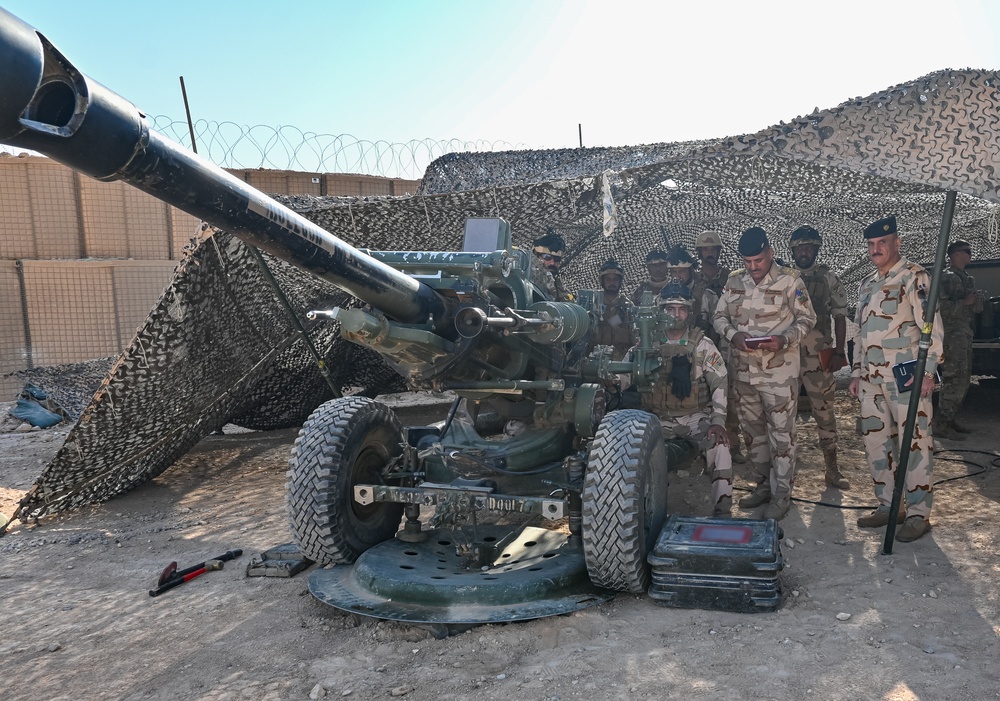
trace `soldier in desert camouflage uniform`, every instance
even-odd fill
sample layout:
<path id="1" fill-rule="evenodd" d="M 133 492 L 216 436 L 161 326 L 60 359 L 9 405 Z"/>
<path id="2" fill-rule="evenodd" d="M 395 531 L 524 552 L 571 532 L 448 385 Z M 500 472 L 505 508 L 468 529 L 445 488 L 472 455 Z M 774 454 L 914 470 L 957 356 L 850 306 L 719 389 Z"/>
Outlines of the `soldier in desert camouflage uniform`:
<path id="1" fill-rule="evenodd" d="M 612 346 L 614 350 L 612 358 L 616 360 L 622 359 L 627 351 L 633 344 L 633 335 L 629 311 L 631 306 L 628 299 L 621 293 L 624 277 L 624 271 L 616 260 L 610 259 L 599 268 L 599 277 L 603 295 L 603 311 L 596 327 L 591 343 L 591 347 L 599 345 Z"/>
<path id="2" fill-rule="evenodd" d="M 754 227 L 744 232 L 737 246 L 747 268 L 733 271 L 728 280 L 714 318 L 715 330 L 732 345 L 730 371 L 736 373 L 735 386 L 742 428 L 751 464 L 759 476 L 759 482 L 753 493 L 740 501 L 741 508 L 752 508 L 768 503 L 764 518 L 782 519 L 790 508 L 795 466 L 795 420 L 799 387 L 799 344 L 816 323 L 816 316 L 803 283 L 795 271 L 775 263 L 773 250 L 763 229 Z M 750 347 L 747 338 L 766 338 Z"/>
<path id="3" fill-rule="evenodd" d="M 976 290 L 974 279 L 964 269 L 972 259 L 970 243 L 959 240 L 951 243 L 947 249 L 950 265 L 941 278 L 940 308 L 944 326 L 944 364 L 942 372 L 943 379 L 934 421 L 934 436 L 954 440 L 965 440 L 961 433 L 971 432 L 955 420 L 967 392 L 971 378 L 972 348 L 976 314 L 983 311 L 983 295 Z"/>
<path id="4" fill-rule="evenodd" d="M 711 496 L 714 516 L 725 517 L 731 515 L 732 469 L 728 438 L 724 426 L 727 402 L 727 385 L 725 361 L 716 347 L 701 330 L 690 326 L 688 319 L 693 300 L 689 287 L 673 281 L 661 290 L 656 302 L 667 315 L 667 320 L 655 327 L 653 345 L 658 349 L 662 363 L 657 371 L 651 388 L 641 393 L 641 407 L 659 417 L 666 436 L 681 436 L 695 444 L 705 455 L 707 471 L 712 479 Z M 622 376 L 619 381 L 627 388 L 629 376 Z"/>
<path id="5" fill-rule="evenodd" d="M 692 283 L 692 294 L 699 299 L 707 290 L 715 295 L 715 304 L 708 311 L 709 328 L 705 332 L 719 349 L 728 363 L 730 355 L 729 343 L 720 338 L 713 325 L 714 314 L 731 271 L 728 267 L 721 265 L 722 239 L 718 232 L 706 230 L 698 234 L 695 243 L 695 251 L 701 265 L 694 273 L 694 279 Z M 733 462 L 742 464 L 747 460 L 741 451 L 739 422 L 735 392 L 733 385 L 734 375 L 730 371 L 726 424 L 726 429 L 730 442 L 730 450 Z"/>
<path id="6" fill-rule="evenodd" d="M 841 368 L 846 364 L 845 345 L 847 297 L 842 284 L 826 265 L 815 263 L 822 241 L 821 234 L 814 228 L 805 224 L 791 234 L 789 244 L 793 259 L 805 285 L 817 317 L 816 325 L 801 344 L 801 380 L 810 401 L 811 411 L 817 425 L 820 447 L 824 455 L 826 484 L 846 491 L 850 485 L 840 472 L 837 459 L 837 426 L 834 408 L 836 382 L 832 371 L 821 364 L 820 351 L 833 350 L 834 360 L 839 359 Z M 833 320 L 834 339 L 831 335 L 831 316 Z"/>
<path id="7" fill-rule="evenodd" d="M 933 376 L 942 354 L 942 327 L 940 315 L 935 314 L 924 377 L 909 380 L 916 386 L 900 393 L 891 367 L 917 358 L 918 343 L 925 320 L 923 307 L 930 281 L 925 269 L 901 256 L 895 216 L 875 221 L 864 230 L 869 256 L 877 270 L 861 281 L 856 322 L 859 330 L 855 338 L 855 355 L 849 389 L 851 395 L 860 398 L 863 439 L 879 505 L 875 511 L 858 519 L 859 527 L 874 528 L 887 525 L 894 484 L 894 474 L 899 458 L 899 441 L 904 431 L 911 391 L 920 391 L 920 397 L 905 479 L 905 513 L 901 508 L 899 518 L 906 521 L 896 534 L 896 539 L 905 542 L 916 540 L 930 530 L 929 516 L 933 502 L 932 483 L 933 440 L 931 429 Z"/>

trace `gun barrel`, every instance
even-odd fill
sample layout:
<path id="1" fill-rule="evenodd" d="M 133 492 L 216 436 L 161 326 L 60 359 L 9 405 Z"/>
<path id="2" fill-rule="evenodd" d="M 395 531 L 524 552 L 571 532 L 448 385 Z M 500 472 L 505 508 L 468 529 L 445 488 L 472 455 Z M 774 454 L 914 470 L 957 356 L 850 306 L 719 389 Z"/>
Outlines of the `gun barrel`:
<path id="1" fill-rule="evenodd" d="M 442 297 L 421 282 L 365 254 L 228 173 L 150 129 L 139 110 L 128 101 L 81 73 L 41 34 L 0 7 L 0 107 L 0 142 L 36 151 L 99 180 L 121 180 L 339 287 L 403 323 L 443 322 L 446 310 Z"/>

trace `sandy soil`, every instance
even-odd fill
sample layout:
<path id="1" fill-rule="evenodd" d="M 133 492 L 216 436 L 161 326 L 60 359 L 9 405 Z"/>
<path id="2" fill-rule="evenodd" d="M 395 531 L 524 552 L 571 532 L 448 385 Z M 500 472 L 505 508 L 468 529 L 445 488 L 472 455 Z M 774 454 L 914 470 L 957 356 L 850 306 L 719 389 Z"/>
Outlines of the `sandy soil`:
<path id="1" fill-rule="evenodd" d="M 0 541 L 0 667 L 5 695 L 34 699 L 300 699 L 328 697 L 435 699 L 863 699 L 999 699 L 1000 563 L 996 538 L 1000 521 L 1000 477 L 987 453 L 965 453 L 982 468 L 940 459 L 962 453 L 939 454 L 937 480 L 984 472 L 937 488 L 932 533 L 914 544 L 896 544 L 892 556 L 881 555 L 882 532 L 857 529 L 858 510 L 816 505 L 813 501 L 868 507 L 872 499 L 860 442 L 854 431 L 855 403 L 844 393 L 838 398 L 844 467 L 854 487 L 847 495 L 822 488 L 822 460 L 811 421 L 800 424 L 799 501 L 783 522 L 786 600 L 778 612 L 750 614 L 664 608 L 641 596 L 621 595 L 609 603 L 569 615 L 522 623 L 484 626 L 440 641 L 421 628 L 348 616 L 309 596 L 306 572 L 292 579 L 246 578 L 243 569 L 253 555 L 289 540 L 283 501 L 284 471 L 295 431 L 210 436 L 163 475 L 122 498 L 30 525 L 19 525 Z M 68 427 L 0 435 L 0 511 L 7 515 L 60 444 Z M 941 446 L 997 453 L 997 396 L 975 387 L 962 417 L 979 431 L 970 440 Z M 147 593 L 168 561 L 188 566 L 236 547 L 245 550 L 242 558 L 153 600 Z M 672 478 L 670 504 L 674 513 L 706 514 L 709 484 L 696 465 Z M 424 419 L 409 408 L 404 419 L 414 424 Z"/>

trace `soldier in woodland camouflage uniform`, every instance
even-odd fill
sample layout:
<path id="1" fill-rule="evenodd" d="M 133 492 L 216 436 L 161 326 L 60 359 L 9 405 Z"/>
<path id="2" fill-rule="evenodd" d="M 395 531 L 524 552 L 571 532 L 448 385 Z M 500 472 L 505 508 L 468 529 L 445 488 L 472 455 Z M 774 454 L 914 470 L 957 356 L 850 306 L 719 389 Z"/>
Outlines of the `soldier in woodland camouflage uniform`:
<path id="1" fill-rule="evenodd" d="M 944 325 L 944 364 L 942 372 L 943 380 L 934 422 L 934 436 L 954 440 L 965 440 L 961 433 L 971 432 L 956 421 L 955 417 L 963 402 L 970 383 L 975 315 L 983 311 L 983 295 L 976 290 L 974 279 L 964 269 L 971 260 L 971 244 L 965 241 L 954 241 L 947 247 L 950 265 L 941 278 L 940 309 Z"/>
<path id="2" fill-rule="evenodd" d="M 696 237 L 695 250 L 701 264 L 694 274 L 692 285 L 692 293 L 697 299 L 707 291 L 714 293 L 716 300 L 711 309 L 707 309 L 709 322 L 712 320 L 731 270 L 720 264 L 722 245 L 721 235 L 714 231 L 703 231 Z M 730 449 L 733 462 L 742 464 L 747 462 L 740 448 L 740 433 L 737 406 L 733 384 L 734 376 L 730 371 L 726 424 L 726 429 L 730 442 Z M 730 355 L 730 345 L 715 332 L 714 326 L 710 323 L 706 333 L 723 354 L 728 363 Z"/>
<path id="3" fill-rule="evenodd" d="M 924 305 L 930 281 L 925 269 L 901 256 L 895 216 L 874 222 L 864 230 L 869 256 L 877 270 L 861 281 L 856 322 L 860 330 L 855 337 L 855 355 L 849 392 L 860 399 L 863 439 L 879 505 L 875 511 L 858 519 L 859 527 L 874 528 L 887 525 L 899 454 L 899 441 L 904 431 L 911 391 L 920 391 L 920 396 L 905 479 L 905 512 L 901 509 L 898 517 L 906 522 L 896 534 L 896 539 L 905 542 L 916 540 L 930 530 L 929 516 L 933 502 L 932 483 L 933 439 L 931 429 L 933 376 L 942 354 L 942 327 L 940 315 L 935 313 L 924 378 L 910 378 L 911 388 L 899 393 L 892 369 L 898 363 L 916 360 L 921 329 L 925 323 Z"/>
<path id="4" fill-rule="evenodd" d="M 614 347 L 613 360 L 621 360 L 627 351 L 633 344 L 633 335 L 629 311 L 631 306 L 628 299 L 620 292 L 624 281 L 624 271 L 618 263 L 612 259 L 603 264 L 599 270 L 599 278 L 603 293 L 604 310 L 595 330 L 591 346 L 604 345 Z"/>
<path id="5" fill-rule="evenodd" d="M 724 423 L 727 403 L 727 385 L 725 361 L 716 347 L 700 329 L 690 327 L 688 319 L 693 300 L 689 287 L 673 281 L 661 290 L 657 302 L 668 318 L 655 328 L 654 347 L 658 348 L 662 363 L 657 371 L 651 388 L 641 393 L 641 407 L 660 418 L 665 435 L 685 437 L 704 452 L 707 470 L 712 479 L 711 498 L 714 516 L 727 516 L 731 515 L 732 465 Z M 619 380 L 627 389 L 629 377 L 623 376 Z"/>
<path id="6" fill-rule="evenodd" d="M 728 280 L 714 318 L 715 330 L 732 345 L 730 371 L 736 373 L 735 386 L 741 422 L 751 464 L 759 476 L 759 482 L 753 493 L 740 501 L 741 508 L 753 508 L 766 503 L 765 518 L 782 519 L 790 509 L 795 467 L 795 420 L 799 387 L 800 343 L 816 323 L 816 317 L 803 282 L 795 271 L 775 263 L 773 250 L 763 229 L 755 226 L 742 234 L 738 248 L 747 268 L 733 271 Z M 747 346 L 749 338 L 761 339 Z"/>
<path id="7" fill-rule="evenodd" d="M 551 277 L 551 282 L 546 278 L 546 286 L 555 301 L 573 301 L 573 296 L 564 287 L 559 275 L 565 249 L 565 239 L 549 227 L 546 234 L 534 240 L 532 250 L 537 259 L 541 261 L 545 269 Z"/>
<path id="8" fill-rule="evenodd" d="M 654 299 L 669 281 L 667 254 L 663 250 L 655 249 L 647 254 L 646 261 L 648 276 L 645 280 L 641 281 L 632 295 L 633 305 L 640 306 L 644 292 L 650 292 Z"/>
<path id="9" fill-rule="evenodd" d="M 832 371 L 821 364 L 820 351 L 832 350 L 841 367 L 846 366 L 845 345 L 847 297 L 840 280 L 825 265 L 815 263 L 822 241 L 819 231 L 805 224 L 791 234 L 789 244 L 793 259 L 804 282 L 817 317 L 817 324 L 801 343 L 801 380 L 810 401 L 811 411 L 818 427 L 819 445 L 824 455 L 826 484 L 836 488 L 848 490 L 849 482 L 840 473 L 837 458 L 837 427 L 834 407 L 836 382 Z M 833 319 L 835 341 L 831 336 L 831 315 Z"/>

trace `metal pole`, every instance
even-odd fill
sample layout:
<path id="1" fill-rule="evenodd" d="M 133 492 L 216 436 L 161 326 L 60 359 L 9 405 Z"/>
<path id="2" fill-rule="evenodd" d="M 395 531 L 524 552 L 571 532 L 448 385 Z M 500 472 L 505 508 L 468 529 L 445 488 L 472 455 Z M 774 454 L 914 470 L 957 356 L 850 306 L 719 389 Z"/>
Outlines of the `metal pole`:
<path id="1" fill-rule="evenodd" d="M 927 354 L 931 344 L 931 336 L 940 288 L 940 281 L 953 218 L 956 199 L 956 193 L 950 190 L 946 197 L 929 292 L 924 311 L 924 323 L 918 345 L 918 351 L 910 393 L 907 417 L 900 442 L 899 459 L 896 469 L 893 493 L 883 547 L 883 554 L 891 556 L 898 515 L 902 499 L 910 453 L 910 449 L 920 398 L 920 386 L 924 376 Z"/>
<path id="2" fill-rule="evenodd" d="M 579 147 L 583 149 L 582 132 L 582 123 L 578 123 L 578 127 Z"/>
<path id="3" fill-rule="evenodd" d="M 179 76 L 180 83 L 186 116 L 190 134 L 192 151 L 197 155 L 197 149 L 194 129 L 193 126 L 185 84 L 184 78 L 183 76 Z"/>
<path id="4" fill-rule="evenodd" d="M 315 348 L 308 334 L 271 271 L 257 248 L 247 243 L 248 248 L 255 258 L 265 279 L 270 285 L 292 324 L 301 335 L 310 353 L 313 357 L 320 373 L 330 388 L 334 398 L 340 398 L 342 394 L 336 385 L 325 361 Z"/>

